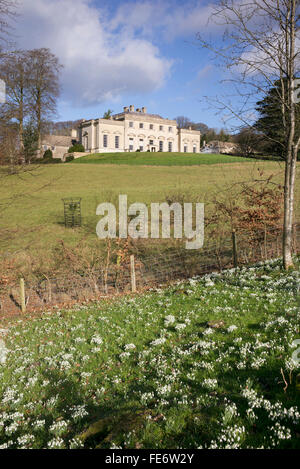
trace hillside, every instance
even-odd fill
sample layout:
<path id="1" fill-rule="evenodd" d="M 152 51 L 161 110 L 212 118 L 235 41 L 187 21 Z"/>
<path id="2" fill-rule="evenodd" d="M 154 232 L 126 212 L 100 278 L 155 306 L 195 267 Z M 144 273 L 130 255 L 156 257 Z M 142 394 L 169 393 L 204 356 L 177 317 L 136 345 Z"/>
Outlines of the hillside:
<path id="1" fill-rule="evenodd" d="M 0 195 L 1 199 L 0 224 L 0 251 L 20 252 L 25 249 L 27 253 L 37 253 L 42 252 L 43 264 L 47 264 L 44 257 L 49 256 L 48 265 L 51 261 L 52 257 L 51 249 L 56 246 L 59 239 L 73 246 L 84 239 L 93 245 L 99 242 L 96 237 L 96 226 L 99 219 L 96 215 L 96 206 L 103 202 L 116 203 L 119 194 L 127 194 L 129 203 L 138 202 L 149 204 L 153 202 L 162 202 L 171 197 L 177 201 L 184 200 L 190 202 L 197 200 L 206 203 L 206 214 L 209 213 L 211 199 L 237 183 L 257 179 L 263 171 L 264 180 L 272 175 L 272 182 L 283 183 L 284 169 L 280 163 L 245 159 L 243 161 L 227 164 L 203 164 L 196 166 L 160 166 L 105 164 L 76 164 L 42 165 L 24 174 L 1 178 Z M 82 229 L 71 230 L 64 227 L 64 211 L 62 199 L 69 197 L 82 197 Z M 300 214 L 299 194 L 300 188 L 300 178 L 296 178 L 295 220 L 299 220 Z M 211 158 L 213 155 L 203 155 L 203 158 Z M 224 160 L 231 157 L 221 156 Z"/>
<path id="2" fill-rule="evenodd" d="M 249 162 L 249 159 L 235 156 L 216 154 L 202 154 L 180 153 L 138 153 L 113 153 L 93 154 L 81 157 L 70 163 L 73 164 L 105 164 L 143 166 L 193 166 L 232 163 Z"/>

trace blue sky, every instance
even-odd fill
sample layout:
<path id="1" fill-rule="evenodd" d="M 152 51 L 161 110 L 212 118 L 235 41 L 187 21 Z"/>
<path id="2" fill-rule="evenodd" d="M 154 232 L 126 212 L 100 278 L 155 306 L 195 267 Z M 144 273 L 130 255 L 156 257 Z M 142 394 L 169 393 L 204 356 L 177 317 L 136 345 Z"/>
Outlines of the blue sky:
<path id="1" fill-rule="evenodd" d="M 58 120 L 101 117 L 108 107 L 119 113 L 124 106 L 133 104 L 137 107 L 147 106 L 149 112 L 158 113 L 165 117 L 172 118 L 179 115 L 184 115 L 198 122 L 203 122 L 212 127 L 219 128 L 224 126 L 220 115 L 216 115 L 216 110 L 209 107 L 204 97 L 222 93 L 222 86 L 219 82 L 223 75 L 196 40 L 196 33 L 200 32 L 218 41 L 220 37 L 215 25 L 207 22 L 211 13 L 211 3 L 203 0 L 188 0 L 184 1 L 170 0 L 123 0 L 23 0 L 22 13 L 19 18 L 17 27 L 19 46 L 23 48 L 49 47 L 59 58 L 64 67 L 62 78 L 63 89 L 58 108 Z"/>

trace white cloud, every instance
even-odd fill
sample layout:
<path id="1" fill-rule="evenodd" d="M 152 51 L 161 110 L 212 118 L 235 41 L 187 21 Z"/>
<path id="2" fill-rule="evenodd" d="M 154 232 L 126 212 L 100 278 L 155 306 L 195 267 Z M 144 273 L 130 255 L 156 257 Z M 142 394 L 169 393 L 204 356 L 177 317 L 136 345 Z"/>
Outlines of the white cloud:
<path id="1" fill-rule="evenodd" d="M 48 47 L 57 55 L 64 66 L 62 76 L 63 100 L 79 107 L 96 105 L 108 101 L 119 101 L 127 95 L 143 93 L 150 93 L 163 86 L 169 76 L 174 61 L 162 56 L 160 49 L 162 43 L 173 40 L 180 36 L 194 36 L 196 32 L 206 29 L 211 31 L 216 26 L 212 24 L 207 28 L 207 23 L 212 11 L 212 6 L 201 0 L 188 0 L 180 4 L 167 0 L 139 1 L 133 0 L 123 1 L 110 13 L 102 7 L 96 7 L 92 0 L 24 0 L 18 30 L 20 47 L 29 49 L 33 48 Z"/>
<path id="2" fill-rule="evenodd" d="M 121 96 L 127 93 L 150 93 L 163 85 L 170 71 L 172 62 L 162 57 L 158 48 L 148 39 L 141 35 L 137 37 L 124 30 L 113 31 L 105 11 L 96 9 L 90 0 L 24 0 L 22 15 L 19 20 L 18 34 L 20 48 L 33 48 L 48 47 L 57 55 L 64 66 L 63 77 L 64 98 L 79 106 L 89 106 L 109 100 L 116 100 Z"/>
<path id="3" fill-rule="evenodd" d="M 137 1 L 133 2 L 131 1 L 123 2 L 112 21 L 111 26 L 117 28 L 121 28 L 128 33 L 134 34 L 141 33 L 147 36 L 158 37 L 161 41 L 162 37 L 166 40 L 171 41 L 180 36 L 189 36 L 202 31 L 205 27 L 206 31 L 218 28 L 213 22 L 209 21 L 213 11 L 213 4 L 205 4 L 204 0 L 192 1 L 192 0 L 183 2 L 179 5 L 167 0 L 160 0 L 152 1 L 146 0 L 143 2 Z"/>

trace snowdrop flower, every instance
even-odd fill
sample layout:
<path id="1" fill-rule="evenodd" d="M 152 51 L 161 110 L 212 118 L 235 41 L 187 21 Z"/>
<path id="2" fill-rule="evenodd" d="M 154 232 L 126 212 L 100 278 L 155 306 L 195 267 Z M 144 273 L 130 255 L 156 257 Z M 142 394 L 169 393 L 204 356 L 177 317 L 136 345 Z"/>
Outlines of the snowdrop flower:
<path id="1" fill-rule="evenodd" d="M 5 364 L 7 358 L 8 350 L 5 345 L 5 343 L 1 338 L 0 341 L 0 364 L 3 365 Z"/>
<path id="2" fill-rule="evenodd" d="M 58 437 L 48 442 L 48 445 L 47 445 L 49 449 L 60 449 L 64 447 L 64 440 L 62 438 Z"/>
<path id="3" fill-rule="evenodd" d="M 126 346 L 124 347 L 126 351 L 131 350 L 137 349 L 136 348 L 136 346 L 135 345 L 131 343 L 131 344 L 124 345 Z"/>
<path id="4" fill-rule="evenodd" d="M 232 325 L 228 327 L 227 331 L 230 333 L 238 329 L 238 327 L 236 325 Z"/>
<path id="5" fill-rule="evenodd" d="M 102 344 L 103 340 L 99 335 L 96 335 L 92 337 L 91 342 L 92 343 L 99 345 Z"/>
<path id="6" fill-rule="evenodd" d="M 164 323 L 166 327 L 170 325 L 174 324 L 175 320 L 175 317 L 173 315 L 169 315 L 165 318 L 165 322 Z"/>
<path id="7" fill-rule="evenodd" d="M 155 346 L 164 344 L 166 341 L 167 340 L 163 337 L 162 337 L 160 338 L 159 338 L 151 342 L 150 345 Z"/>
<path id="8" fill-rule="evenodd" d="M 217 385 L 218 385 L 218 381 L 215 379 L 204 379 L 202 383 L 203 387 L 208 388 L 206 389 L 212 390 L 216 389 Z"/>

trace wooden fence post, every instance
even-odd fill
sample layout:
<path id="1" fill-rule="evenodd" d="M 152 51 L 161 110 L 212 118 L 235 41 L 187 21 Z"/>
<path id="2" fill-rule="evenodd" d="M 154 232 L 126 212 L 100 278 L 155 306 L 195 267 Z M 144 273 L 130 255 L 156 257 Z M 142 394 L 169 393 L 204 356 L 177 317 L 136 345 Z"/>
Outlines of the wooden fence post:
<path id="1" fill-rule="evenodd" d="M 130 258 L 131 277 L 131 289 L 133 293 L 136 293 L 136 283 L 135 266 L 135 259 L 134 255 L 131 255 Z"/>
<path id="2" fill-rule="evenodd" d="M 296 254 L 297 254 L 297 233 L 296 226 L 295 222 L 292 226 L 292 245 L 293 253 Z"/>
<path id="3" fill-rule="evenodd" d="M 233 253 L 233 259 L 234 267 L 237 268 L 238 266 L 238 255 L 237 246 L 236 231 L 234 230 L 232 231 L 232 235 Z"/>
<path id="4" fill-rule="evenodd" d="M 266 261 L 268 257 L 267 246 L 267 232 L 266 223 L 264 226 L 264 257 Z"/>
<path id="5" fill-rule="evenodd" d="M 25 294 L 25 283 L 23 278 L 21 278 L 20 281 L 20 293 L 21 305 L 21 309 L 22 313 L 26 313 L 26 309 Z"/>

